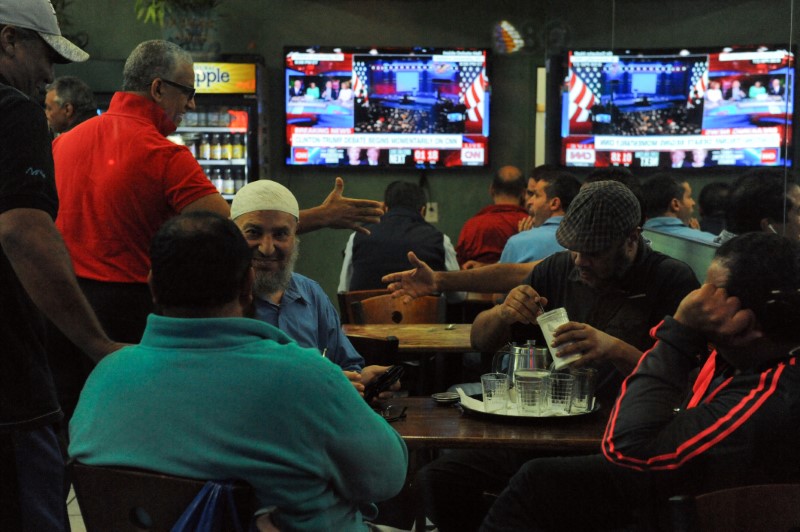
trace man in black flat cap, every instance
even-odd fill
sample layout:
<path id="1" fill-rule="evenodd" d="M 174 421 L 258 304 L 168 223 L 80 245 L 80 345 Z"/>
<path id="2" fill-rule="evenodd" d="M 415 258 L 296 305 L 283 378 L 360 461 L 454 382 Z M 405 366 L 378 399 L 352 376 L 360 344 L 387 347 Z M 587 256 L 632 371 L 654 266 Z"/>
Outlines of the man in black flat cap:
<path id="1" fill-rule="evenodd" d="M 598 369 L 598 399 L 608 402 L 616 393 L 622 380 L 635 366 L 645 349 L 653 345 L 649 330 L 674 312 L 685 295 L 699 286 L 696 276 L 686 264 L 650 249 L 641 236 L 639 202 L 627 187 L 615 181 L 598 181 L 584 186 L 571 204 L 556 234 L 557 241 L 568 250 L 551 255 L 533 269 L 523 284 L 511 290 L 503 303 L 479 314 L 473 324 L 471 342 L 478 351 L 492 352 L 510 341 L 520 342 L 541 336 L 535 319 L 541 312 L 539 303 L 547 310 L 565 307 L 570 321 L 555 330 L 554 347 L 559 349 L 558 356 L 565 357 L 578 353 L 583 355 L 572 366 L 591 366 Z M 512 452 L 457 451 L 445 455 L 419 472 L 417 481 L 423 491 L 427 515 L 441 530 L 476 530 L 488 508 L 482 492 L 503 490 L 514 469 L 532 457 L 530 453 Z"/>
<path id="2" fill-rule="evenodd" d="M 502 304 L 480 314 L 475 320 L 471 339 L 473 346 L 483 351 L 494 351 L 510 340 L 523 341 L 537 336 L 536 318 L 541 312 L 539 303 L 547 309 L 565 307 L 572 321 L 556 330 L 554 347 L 559 348 L 558 356 L 566 357 L 579 352 L 584 356 L 573 364 L 597 366 L 604 375 L 612 378 L 612 393 L 616 393 L 617 384 L 637 363 L 643 350 L 650 346 L 649 330 L 676 309 L 683 296 L 698 286 L 698 280 L 686 264 L 650 249 L 641 238 L 639 203 L 627 187 L 617 182 L 599 181 L 585 186 L 575 198 L 556 234 L 557 241 L 569 251 L 555 254 L 534 268 L 525 283 L 513 289 Z"/>

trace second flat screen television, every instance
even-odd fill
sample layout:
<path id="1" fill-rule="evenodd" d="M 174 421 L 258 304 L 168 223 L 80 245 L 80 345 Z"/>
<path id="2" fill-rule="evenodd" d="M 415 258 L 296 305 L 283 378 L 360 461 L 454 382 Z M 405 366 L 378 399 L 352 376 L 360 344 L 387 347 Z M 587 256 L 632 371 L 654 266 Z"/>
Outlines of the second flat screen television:
<path id="1" fill-rule="evenodd" d="M 600 167 L 617 165 L 643 169 L 778 166 L 791 166 L 795 73 L 794 56 L 786 46 L 750 46 L 697 50 L 665 50 L 569 51 L 556 65 L 560 87 L 550 87 L 560 95 L 559 160 L 562 165 L 570 167 Z"/>
<path id="2" fill-rule="evenodd" d="M 489 145 L 489 113 L 490 95 L 487 71 L 487 51 L 482 49 L 408 48 L 348 48 L 290 47 L 285 49 L 285 103 L 286 165 L 319 165 L 332 167 L 441 168 L 488 165 Z"/>

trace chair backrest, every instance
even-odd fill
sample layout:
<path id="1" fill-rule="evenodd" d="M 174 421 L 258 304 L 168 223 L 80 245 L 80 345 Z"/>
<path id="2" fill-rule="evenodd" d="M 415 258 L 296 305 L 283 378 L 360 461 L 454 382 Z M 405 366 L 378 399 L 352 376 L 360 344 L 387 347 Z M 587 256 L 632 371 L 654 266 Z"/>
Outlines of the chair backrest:
<path id="1" fill-rule="evenodd" d="M 718 245 L 698 241 L 687 238 L 650 229 L 642 230 L 642 235 L 650 241 L 651 248 L 662 253 L 687 263 L 692 269 L 701 283 L 705 281 L 707 270 L 716 253 Z"/>
<path id="2" fill-rule="evenodd" d="M 403 303 L 403 298 L 394 298 L 390 295 L 383 295 L 365 299 L 352 304 L 354 323 L 361 324 L 386 324 L 395 323 L 399 324 L 430 323 L 443 323 L 445 318 L 446 304 L 444 297 L 426 296 L 413 299 L 407 303 Z"/>
<path id="3" fill-rule="evenodd" d="M 398 338 L 394 336 L 388 336 L 384 338 L 375 338 L 351 335 L 346 336 L 356 350 L 365 360 L 364 366 L 377 365 L 391 365 L 397 362 L 397 357 L 399 342 Z"/>
<path id="4" fill-rule="evenodd" d="M 460 302 L 448 304 L 448 323 L 473 323 L 478 314 L 493 307 L 497 304 L 499 298 L 500 302 L 505 294 L 470 292 L 466 292 L 464 299 Z"/>
<path id="5" fill-rule="evenodd" d="M 800 484 L 769 484 L 745 486 L 721 490 L 693 496 L 676 496 L 669 500 L 674 532 L 727 532 L 764 531 L 777 532 L 800 531 Z"/>
<path id="6" fill-rule="evenodd" d="M 72 461 L 69 466 L 78 502 L 87 532 L 139 532 L 144 531 L 169 532 L 188 506 L 203 487 L 207 481 L 185 478 L 137 469 L 106 466 L 92 466 Z M 252 487 L 242 481 L 233 485 L 233 497 L 236 504 L 236 513 L 243 530 L 247 530 L 257 506 Z"/>
<path id="7" fill-rule="evenodd" d="M 337 294 L 341 323 L 355 323 L 354 320 L 352 308 L 352 303 L 373 297 L 388 294 L 391 292 L 387 289 L 374 289 L 372 290 L 362 290 L 345 292 Z"/>

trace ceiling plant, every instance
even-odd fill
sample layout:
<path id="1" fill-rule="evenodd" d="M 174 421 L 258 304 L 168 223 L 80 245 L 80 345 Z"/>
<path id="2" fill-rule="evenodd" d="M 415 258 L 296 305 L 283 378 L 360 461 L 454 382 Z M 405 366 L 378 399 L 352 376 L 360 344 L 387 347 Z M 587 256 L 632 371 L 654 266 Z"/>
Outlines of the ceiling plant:
<path id="1" fill-rule="evenodd" d="M 162 27 L 165 25 L 165 19 L 173 12 L 194 12 L 201 13 L 206 12 L 215 8 L 221 4 L 224 0 L 135 0 L 134 7 L 137 19 L 145 23 L 151 23 L 156 24 Z"/>

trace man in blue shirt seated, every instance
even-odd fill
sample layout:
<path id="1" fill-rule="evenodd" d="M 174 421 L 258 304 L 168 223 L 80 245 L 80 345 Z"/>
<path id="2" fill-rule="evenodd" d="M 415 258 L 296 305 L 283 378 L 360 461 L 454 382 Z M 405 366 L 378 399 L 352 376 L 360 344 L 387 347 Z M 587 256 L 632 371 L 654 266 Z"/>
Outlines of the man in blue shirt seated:
<path id="1" fill-rule="evenodd" d="M 87 380 L 70 425 L 70 455 L 82 463 L 142 468 L 195 479 L 240 479 L 252 485 L 261 510 L 272 510 L 271 519 L 279 530 L 368 530 L 362 519 L 375 517 L 374 502 L 390 498 L 402 489 L 407 467 L 407 449 L 400 436 L 356 393 L 338 368 L 314 349 L 301 348 L 287 334 L 263 322 L 242 317 L 252 302 L 253 274 L 250 249 L 233 222 L 214 213 L 196 212 L 170 219 L 157 233 L 151 245 L 151 271 L 148 281 L 159 314 L 150 314 L 140 345 L 123 348 L 100 362 Z"/>
<path id="2" fill-rule="evenodd" d="M 354 348 L 342 330 L 339 316 L 333 305 L 318 283 L 293 271 L 299 249 L 299 241 L 297 237 L 299 208 L 296 198 L 286 187 L 272 180 L 259 180 L 248 184 L 235 194 L 231 207 L 231 217 L 241 231 L 253 252 L 252 264 L 255 271 L 253 317 L 279 328 L 302 346 L 315 348 L 334 363 L 340 366 L 359 392 L 373 379 L 387 370 L 386 366 L 363 366 L 364 360 Z"/>
<path id="3" fill-rule="evenodd" d="M 699 225 L 693 217 L 695 202 L 691 195 L 691 188 L 687 181 L 682 182 L 669 174 L 659 174 L 652 177 L 643 188 L 644 212 L 646 220 L 643 226 L 643 230 L 653 230 L 707 243 L 713 243 L 716 236 L 698 229 Z"/>
<path id="4" fill-rule="evenodd" d="M 532 221 L 532 229 L 523 231 L 509 238 L 502 252 L 499 263 L 526 263 L 541 260 L 554 253 L 565 249 L 556 241 L 555 233 L 572 200 L 580 190 L 580 182 L 572 175 L 561 170 L 548 170 L 540 173 L 534 172 L 529 179 L 525 206 Z"/>

